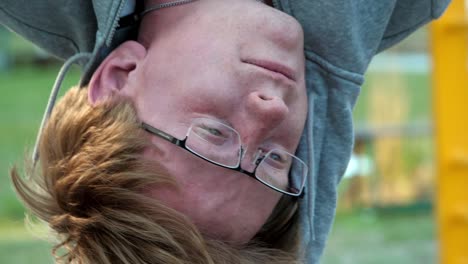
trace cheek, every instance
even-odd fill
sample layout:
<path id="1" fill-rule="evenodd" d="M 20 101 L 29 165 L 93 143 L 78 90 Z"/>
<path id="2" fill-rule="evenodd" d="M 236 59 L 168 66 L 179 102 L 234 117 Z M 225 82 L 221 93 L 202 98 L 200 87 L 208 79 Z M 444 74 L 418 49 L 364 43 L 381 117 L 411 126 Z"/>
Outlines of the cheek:
<path id="1" fill-rule="evenodd" d="M 250 241 L 265 223 L 279 200 L 281 195 L 248 176 L 217 167 L 202 161 L 194 160 L 191 155 L 170 147 L 161 142 L 160 150 L 146 153 L 154 158 L 160 157 L 169 173 L 177 180 L 178 188 L 174 188 L 166 185 L 152 185 L 145 189 L 145 193 L 187 216 L 200 230 L 206 236 L 235 244 L 244 244 Z M 171 155 L 165 155 L 168 151 Z"/>

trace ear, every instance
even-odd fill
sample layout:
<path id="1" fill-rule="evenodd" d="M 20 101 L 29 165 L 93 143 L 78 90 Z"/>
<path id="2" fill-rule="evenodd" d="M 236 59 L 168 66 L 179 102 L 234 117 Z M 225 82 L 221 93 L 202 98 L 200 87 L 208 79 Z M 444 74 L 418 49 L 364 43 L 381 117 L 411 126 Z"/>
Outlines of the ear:
<path id="1" fill-rule="evenodd" d="M 111 53 L 107 57 L 100 65 L 93 75 L 88 86 L 88 99 L 90 103 L 94 105 L 98 102 L 104 100 L 113 94 L 120 94 L 124 95 L 128 93 L 127 89 L 129 89 L 127 85 L 129 74 L 134 71 L 146 56 L 146 48 L 138 42 L 132 41 L 127 41 L 122 44 Z"/>

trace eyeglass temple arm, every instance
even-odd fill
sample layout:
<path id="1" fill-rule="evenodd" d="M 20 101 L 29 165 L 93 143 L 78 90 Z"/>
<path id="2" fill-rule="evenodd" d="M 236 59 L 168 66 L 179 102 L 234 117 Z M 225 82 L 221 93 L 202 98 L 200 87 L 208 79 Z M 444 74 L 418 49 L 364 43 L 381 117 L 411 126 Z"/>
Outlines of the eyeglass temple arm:
<path id="1" fill-rule="evenodd" d="M 181 146 L 184 142 L 152 126 L 143 122 L 142 121 L 141 126 L 142 128 L 148 132 L 154 135 L 158 136 L 163 139 L 164 139 L 169 142 L 178 146 Z"/>

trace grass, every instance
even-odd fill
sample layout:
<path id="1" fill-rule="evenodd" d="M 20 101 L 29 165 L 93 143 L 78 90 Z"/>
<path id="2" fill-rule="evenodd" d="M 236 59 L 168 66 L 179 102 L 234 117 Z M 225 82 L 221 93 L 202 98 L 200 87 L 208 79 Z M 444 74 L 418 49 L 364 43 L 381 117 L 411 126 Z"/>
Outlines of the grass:
<path id="1" fill-rule="evenodd" d="M 12 69 L 10 71 L 0 72 L 0 80 L 4 86 L 0 99 L 0 103 L 2 110 L 0 114 L 1 125 L 0 126 L 0 176 L 0 217 L 0 221 L 3 219 L 18 219 L 23 217 L 23 210 L 17 201 L 10 184 L 8 173 L 9 169 L 15 164 L 21 164 L 23 157 L 31 151 L 47 100 L 49 91 L 58 70 L 58 65 L 53 67 L 37 68 L 28 67 Z M 67 87 L 78 80 L 78 71 L 75 69 L 64 84 L 63 88 Z"/>
<path id="2" fill-rule="evenodd" d="M 33 263 L 42 264 L 49 263 L 53 263 L 52 257 L 50 253 L 51 246 L 42 240 L 31 235 L 29 231 L 25 229 L 22 221 L 5 221 L 0 222 L 0 263 L 16 263 L 20 264 Z"/>
<path id="3" fill-rule="evenodd" d="M 6 263 L 27 264 L 31 263 L 40 264 L 47 264 L 54 263 L 53 259 L 50 253 L 50 247 L 42 241 L 31 239 L 25 239 L 23 240 L 18 240 L 10 241 L 0 240 L 0 259 L 1 263 Z"/>
<path id="4" fill-rule="evenodd" d="M 421 214 L 383 215 L 379 215 L 372 211 L 362 211 L 362 212 L 345 215 L 339 215 L 336 220 L 323 257 L 323 264 L 345 264 L 349 263 L 370 264 L 390 264 L 397 263 L 426 264 L 437 263 L 437 246 L 434 237 L 434 224 L 432 215 L 425 213 Z"/>
<path id="5" fill-rule="evenodd" d="M 0 129 L 0 244 L 0 263 L 53 263 L 50 253 L 51 246 L 39 239 L 32 236 L 25 228 L 23 223 L 24 209 L 17 199 L 11 186 L 9 178 L 9 169 L 16 164 L 20 166 L 25 155 L 31 151 L 47 100 L 50 88 L 53 84 L 59 65 L 51 65 L 44 67 L 29 67 L 13 68 L 4 72 L 0 72 L 0 78 L 2 85 L 2 95 L 0 99 L 1 110 L 0 115 L 1 124 Z M 62 90 L 77 82 L 79 74 L 77 69 L 73 69 L 62 86 Z"/>

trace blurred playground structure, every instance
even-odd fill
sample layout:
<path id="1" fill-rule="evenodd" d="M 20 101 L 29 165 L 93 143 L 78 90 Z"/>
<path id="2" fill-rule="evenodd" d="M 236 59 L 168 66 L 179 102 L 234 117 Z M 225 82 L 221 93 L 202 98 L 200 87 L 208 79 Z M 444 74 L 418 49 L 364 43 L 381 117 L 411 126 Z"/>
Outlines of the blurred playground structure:
<path id="1" fill-rule="evenodd" d="M 439 235 L 441 263 L 454 264 L 468 263 L 468 102 L 468 1 L 454 0 L 444 18 L 432 26 L 434 67 L 433 83 L 435 88 L 434 99 L 435 118 L 436 124 L 435 128 L 437 155 L 437 221 L 439 229 Z"/>
<path id="2" fill-rule="evenodd" d="M 383 60 L 377 58 L 370 70 L 375 71 L 367 80 L 367 98 L 359 101 L 367 106 L 358 106 L 366 109 L 367 117 L 364 124 L 356 123 L 356 142 L 352 161 L 345 176 L 339 210 L 344 211 L 358 207 L 403 210 L 423 210 L 432 204 L 433 199 L 437 229 L 439 264 L 468 264 L 468 74 L 468 1 L 460 0 L 453 0 L 445 15 L 430 26 L 430 53 L 432 57 L 432 69 L 411 66 L 418 58 L 398 60 L 398 56 L 391 56 Z M 429 70 L 432 74 L 432 112 L 427 112 L 428 116 L 421 118 L 415 113 L 413 104 L 418 101 L 410 96 L 419 94 L 413 91 L 421 88 L 422 84 L 403 78 L 402 73 L 422 71 Z M 381 60 L 385 62 L 387 66 L 383 74 L 379 72 L 382 68 Z M 392 64 L 392 60 L 400 62 Z"/>
<path id="3" fill-rule="evenodd" d="M 377 56 L 370 66 L 355 113 L 356 141 L 354 154 L 340 188 L 337 220 L 326 250 L 323 263 L 413 263 L 468 264 L 468 258 L 468 0 L 453 0 L 443 18 L 413 35 L 410 39 L 384 53 Z M 6 70 L 0 78 L 0 86 L 5 97 L 10 93 L 29 97 L 18 97 L 5 99 L 0 102 L 15 105 L 17 109 L 5 111 L 2 104 L 0 135 L 0 165 L 2 173 L 0 180 L 0 263 L 30 263 L 23 260 L 2 257 L 16 252 L 35 252 L 37 256 L 49 248 L 40 245 L 30 249 L 31 242 L 18 242 L 17 248 L 10 247 L 11 241 L 5 243 L 1 241 L 19 236 L 5 231 L 20 222 L 23 216 L 21 208 L 13 196 L 6 174 L 7 168 L 20 161 L 25 145 L 33 142 L 43 106 L 46 101 L 48 87 L 52 84 L 53 75 L 42 84 L 40 79 L 48 75 L 49 71 L 33 72 L 34 78 L 21 73 L 8 84 L 9 92 L 3 82 L 16 65 L 24 65 L 30 63 L 49 63 L 50 58 L 45 58 L 35 50 L 12 38 L 4 29 L 0 28 L 0 74 Z M 366 244 L 366 236 L 376 236 L 376 233 L 387 235 L 392 232 L 392 239 L 402 246 L 396 250 L 374 237 Z M 430 240 L 423 240 L 419 234 L 428 230 L 436 229 L 428 235 Z M 13 147 L 13 141 L 7 142 L 9 136 L 22 137 Z M 14 50 L 18 55 L 12 59 L 4 50 Z M 38 87 L 28 88 L 32 83 L 23 79 L 34 79 Z M 370 254 L 383 256 L 363 258 L 358 256 Z M 413 257 L 402 257 L 397 255 L 403 251 Z M 27 92 L 12 92 L 11 89 L 21 89 Z M 402 238 L 416 238 L 409 243 Z M 33 114 L 22 114 L 28 108 Z M 34 263 L 49 263 L 40 261 L 34 257 Z M 366 235 L 371 228 L 374 233 Z M 23 81 L 25 87 L 18 87 Z M 54 68 L 50 73 L 57 73 Z M 27 247 L 21 251 L 19 247 Z"/>

